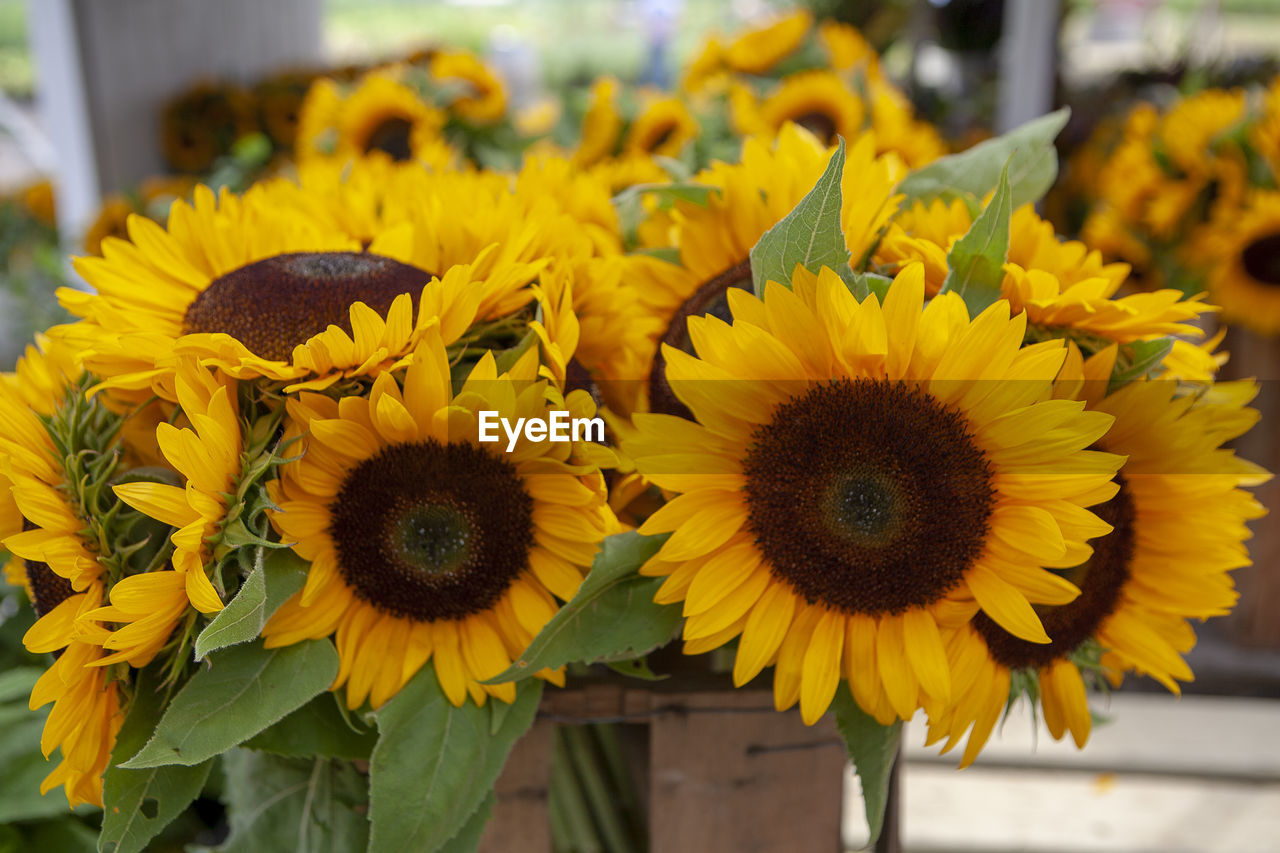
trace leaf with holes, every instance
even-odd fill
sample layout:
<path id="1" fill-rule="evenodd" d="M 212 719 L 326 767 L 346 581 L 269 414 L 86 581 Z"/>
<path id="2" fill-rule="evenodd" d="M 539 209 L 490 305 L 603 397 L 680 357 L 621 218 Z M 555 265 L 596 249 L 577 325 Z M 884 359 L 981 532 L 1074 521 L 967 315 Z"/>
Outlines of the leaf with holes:
<path id="1" fill-rule="evenodd" d="M 848 755 L 854 765 L 861 784 L 865 812 L 870 832 L 870 845 L 874 845 L 882 830 L 890 786 L 890 775 L 898 753 L 901 736 L 901 720 L 887 726 L 882 726 L 860 708 L 852 697 L 847 684 L 841 682 L 832 705 L 837 727 L 845 742 Z"/>
<path id="2" fill-rule="evenodd" d="M 665 579 L 640 576 L 637 571 L 661 546 L 668 536 L 644 536 L 633 531 L 607 537 L 578 593 L 555 614 L 521 656 L 505 671 L 492 679 L 489 683 L 502 683 L 528 677 L 545 668 L 557 668 L 569 662 L 592 662 L 638 657 L 669 641 L 681 621 L 681 606 L 655 604 L 652 598 Z"/>
<path id="3" fill-rule="evenodd" d="M 194 647 L 195 660 L 203 660 L 211 651 L 251 641 L 258 637 L 267 621 L 284 602 L 302 588 L 306 581 L 308 563 L 289 550 L 274 550 L 264 556 L 264 549 L 258 548 L 253 569 L 236 595 L 197 637 Z"/>
<path id="4" fill-rule="evenodd" d="M 763 295 L 766 282 L 771 280 L 789 287 L 794 268 L 798 265 L 816 274 L 825 265 L 848 280 L 850 276 L 848 250 L 841 221 L 842 193 L 841 185 L 845 161 L 845 144 L 842 138 L 825 171 L 816 184 L 790 213 L 762 235 L 749 254 L 755 293 L 759 296 Z"/>
<path id="5" fill-rule="evenodd" d="M 119 732 L 110 763 L 103 776 L 103 819 L 99 847 L 101 853 L 136 853 L 180 814 L 198 796 L 208 777 L 213 764 L 211 758 L 192 766 L 171 766 L 140 769 L 127 769 L 119 766 L 121 761 L 135 752 L 147 742 L 163 709 L 158 677 L 145 670 L 140 676 L 128 714 Z"/>
<path id="6" fill-rule="evenodd" d="M 1001 297 L 1004 274 L 1003 266 L 1007 257 L 1010 239 L 1010 221 L 1012 211 L 1008 178 L 1008 165 L 999 178 L 995 194 L 986 208 L 974 221 L 968 232 L 954 244 L 948 255 L 949 271 L 941 290 L 957 292 L 964 300 L 971 317 L 975 317 Z"/>
<path id="7" fill-rule="evenodd" d="M 338 673 L 339 657 L 329 639 L 307 641 L 283 648 L 265 649 L 261 642 L 230 647 L 208 656 L 208 666 L 196 673 L 176 695 L 146 745 L 122 767 L 133 769 L 175 764 L 195 765 L 247 740 L 300 707 L 328 688 Z"/>
<path id="8" fill-rule="evenodd" d="M 328 853 L 365 850 L 368 836 L 368 788 L 365 778 L 350 763 L 319 758 L 307 759 L 287 758 L 236 748 L 224 756 L 225 792 L 230 835 L 215 853 L 274 853 L 278 851 L 314 851 Z"/>
<path id="9" fill-rule="evenodd" d="M 1070 114 L 1068 107 L 1030 121 L 1003 135 L 983 142 L 965 151 L 941 158 L 911 174 L 899 184 L 896 191 L 904 195 L 903 208 L 909 207 L 914 202 L 966 193 L 980 199 L 996 187 L 1003 169 L 1007 166 L 1013 208 L 1036 201 L 1052 186 L 1057 174 L 1057 155 L 1053 140 L 1066 124 Z"/>
<path id="10" fill-rule="evenodd" d="M 488 797 L 514 743 L 532 725 L 541 694 L 541 681 L 521 683 L 512 707 L 504 709 L 500 726 L 492 726 L 493 706 L 501 701 L 492 698 L 481 708 L 469 699 L 460 707 L 453 706 L 441 690 L 433 668 L 425 665 L 395 697 L 373 713 L 380 735 L 370 761 L 370 853 L 411 850 L 426 853 L 439 850 L 467 827 L 470 818 Z"/>

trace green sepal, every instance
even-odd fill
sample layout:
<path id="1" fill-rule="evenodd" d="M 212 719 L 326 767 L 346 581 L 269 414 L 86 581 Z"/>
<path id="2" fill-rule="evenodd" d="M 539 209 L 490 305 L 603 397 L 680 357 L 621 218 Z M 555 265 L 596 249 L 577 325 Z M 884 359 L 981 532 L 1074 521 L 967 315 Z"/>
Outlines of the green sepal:
<path id="1" fill-rule="evenodd" d="M 1010 239 L 1010 223 L 1012 211 L 1007 165 L 1001 173 L 994 196 L 986 208 L 973 222 L 968 232 L 954 244 L 948 255 L 948 273 L 940 292 L 954 291 L 964 299 L 971 317 L 977 317 L 981 312 L 1001 298 L 1004 273 L 1003 266 L 1007 258 Z"/>
<path id="2" fill-rule="evenodd" d="M 1174 342 L 1173 337 L 1165 337 L 1147 341 L 1136 341 L 1121 345 L 1118 350 L 1116 362 L 1109 380 L 1107 394 L 1114 393 L 1131 382 L 1144 378 L 1157 369 L 1172 349 Z"/>
<path id="3" fill-rule="evenodd" d="M 199 661 L 212 651 L 250 641 L 258 637 L 267 621 L 286 600 L 303 588 L 307 576 L 308 564 L 290 550 L 274 550 L 266 554 L 262 547 L 256 551 L 254 568 L 241 586 L 236 595 L 196 638 L 194 648 L 195 660 Z"/>
<path id="4" fill-rule="evenodd" d="M 882 830 L 890 788 L 890 774 L 898 755 L 902 724 L 900 720 L 884 727 L 859 707 L 846 684 L 842 680 L 832 704 L 837 728 L 845 743 L 849 759 L 854 765 L 861 784 L 864 807 L 870 834 L 869 846 L 874 845 Z"/>

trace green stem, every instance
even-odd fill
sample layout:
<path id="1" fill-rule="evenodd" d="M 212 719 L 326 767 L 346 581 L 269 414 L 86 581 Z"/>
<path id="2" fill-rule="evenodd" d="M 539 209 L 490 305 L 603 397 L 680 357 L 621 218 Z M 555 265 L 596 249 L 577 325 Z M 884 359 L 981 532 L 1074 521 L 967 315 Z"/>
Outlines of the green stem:
<path id="1" fill-rule="evenodd" d="M 591 813 L 600 829 L 607 848 L 612 853 L 628 853 L 634 849 L 632 841 L 622 824 L 619 812 L 619 804 L 611 794 L 608 783 L 602 774 L 602 761 L 593 748 L 589 733 L 582 727 L 567 727 L 563 730 L 576 778 L 582 786 L 591 808 Z"/>
<path id="2" fill-rule="evenodd" d="M 593 735 L 602 760 L 611 780 L 619 812 L 627 821 L 628 835 L 634 840 L 634 846 L 641 850 L 648 849 L 646 822 L 633 776 L 619 737 L 618 725 L 610 724 L 597 724 L 589 727 L 589 732 Z"/>
<path id="3" fill-rule="evenodd" d="M 550 779 L 549 799 L 557 803 L 565 824 L 565 835 L 557 840 L 556 851 L 570 851 L 574 853 L 602 853 L 603 849 L 592 820 L 589 806 L 579 785 L 576 772 L 570 761 L 565 734 L 566 728 L 562 727 L 557 729 Z"/>

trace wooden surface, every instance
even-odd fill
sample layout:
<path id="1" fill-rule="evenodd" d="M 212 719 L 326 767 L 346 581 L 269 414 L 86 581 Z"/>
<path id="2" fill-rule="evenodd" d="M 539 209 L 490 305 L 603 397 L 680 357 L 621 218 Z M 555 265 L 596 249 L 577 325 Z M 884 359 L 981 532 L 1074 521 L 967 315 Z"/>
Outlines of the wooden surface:
<path id="1" fill-rule="evenodd" d="M 803 724 L 797 711 L 776 713 L 769 689 L 675 689 L 671 683 L 609 682 L 547 692 L 534 730 L 516 746 L 497 786 L 498 802 L 482 851 L 549 851 L 549 828 L 544 804 L 552 725 L 578 725 L 596 721 L 624 723 L 647 750 L 647 788 L 642 793 L 648 804 L 651 853 L 779 853 L 840 851 L 845 750 L 829 715 L 812 728 Z"/>

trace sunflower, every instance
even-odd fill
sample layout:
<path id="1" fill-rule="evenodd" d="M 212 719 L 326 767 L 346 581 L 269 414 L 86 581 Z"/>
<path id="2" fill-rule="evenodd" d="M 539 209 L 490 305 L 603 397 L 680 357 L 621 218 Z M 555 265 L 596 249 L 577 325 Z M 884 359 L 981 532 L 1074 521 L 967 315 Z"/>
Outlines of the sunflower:
<path id="1" fill-rule="evenodd" d="M 366 245 L 320 220 L 316 200 L 309 207 L 288 205 L 277 190 L 259 185 L 242 197 L 198 187 L 192 203 L 174 202 L 166 228 L 137 215 L 129 219 L 130 242 L 107 240 L 103 258 L 77 258 L 75 268 L 98 292 L 60 289 L 61 303 L 83 321 L 54 331 L 84 345 L 86 365 L 104 379 L 103 387 L 143 398 L 154 390 L 167 395 L 178 356 L 196 356 L 238 378 L 264 377 L 320 387 L 346 376 L 365 375 L 387 367 L 408 353 L 445 295 L 459 290 L 474 294 L 474 300 L 449 300 L 459 310 L 486 296 L 465 265 L 438 269 L 439 277 L 413 262 L 412 228 L 388 229 Z M 461 332 L 473 316 L 445 324 Z"/>
<path id="2" fill-rule="evenodd" d="M 1176 334 L 1198 337 L 1204 333 L 1192 323 L 1199 315 L 1216 309 L 1203 302 L 1203 296 L 1185 300 L 1180 290 L 1168 289 L 1116 297 L 1129 269 L 1122 263 L 1105 264 L 1100 253 L 1080 242 L 1059 240 L 1052 226 L 1027 205 L 1013 212 L 1010 224 L 1010 242 L 1002 293 L 1016 311 L 1026 311 L 1029 323 L 1038 333 L 1091 335 L 1122 343 Z M 872 259 L 887 270 L 900 269 L 903 264 L 918 261 L 925 265 L 927 293 L 937 293 L 947 276 L 946 257 L 955 242 L 969 230 L 972 219 L 964 202 L 935 200 L 927 206 L 919 202 L 894 220 Z"/>
<path id="3" fill-rule="evenodd" d="M 13 497 L 2 525 L 8 533 L 3 546 L 13 554 L 9 570 L 20 570 L 37 618 L 22 640 L 30 653 L 55 653 L 54 662 L 33 687 L 30 703 L 32 710 L 53 702 L 40 743 L 46 759 L 58 748 L 62 759 L 41 784 L 41 794 L 62 785 L 71 806 L 102 803 L 101 778 L 123 718 L 116 686 L 102 669 L 91 667 L 104 654 L 99 646 L 85 638 L 80 619 L 101 603 L 106 573 L 96 554 L 96 545 L 81 536 L 84 525 L 78 509 L 67 502 L 71 492 L 62 457 L 41 418 L 51 415 L 76 388 L 79 372 L 73 355 L 55 341 L 28 348 L 14 374 L 4 376 L 0 386 L 0 452 L 6 459 L 5 484 Z"/>
<path id="4" fill-rule="evenodd" d="M 477 413 L 490 409 L 506 417 L 546 417 L 549 407 L 543 382 L 532 382 L 537 360 L 524 359 L 511 374 L 497 374 L 491 353 L 481 359 L 456 397 L 450 391 L 450 367 L 440 340 L 431 336 L 420 345 L 400 387 L 389 373 L 376 379 L 367 398 L 332 399 L 309 394 L 289 403 L 295 429 L 308 430 L 303 458 L 284 467 L 272 497 L 280 509 L 271 516 L 278 531 L 311 566 L 306 586 L 274 615 L 262 632 L 270 648 L 335 633 L 342 665 L 333 689 L 346 685 L 347 706 L 384 704 L 430 659 L 449 701 L 460 706 L 469 694 L 480 705 L 489 695 L 512 702 L 515 686 L 480 684 L 505 669 L 557 610 L 556 598 L 571 598 L 611 523 L 598 470 L 574 466 L 570 443 L 520 441 L 510 454 L 494 443 L 478 443 Z M 592 409 L 588 395 L 572 394 L 567 407 L 578 416 Z M 561 674 L 544 670 L 539 675 L 558 684 Z"/>
<path id="5" fill-rule="evenodd" d="M 247 91 L 233 84 L 203 82 L 192 87 L 164 106 L 161 117 L 161 142 L 165 159 L 178 172 L 195 174 L 205 172 L 219 156 L 229 153 L 237 139 L 256 130 L 253 100 Z"/>
<path id="6" fill-rule="evenodd" d="M 263 79 L 255 86 L 253 91 L 262 127 L 277 148 L 293 150 L 297 139 L 303 105 L 308 91 L 318 76 L 312 71 L 286 71 Z"/>
<path id="7" fill-rule="evenodd" d="M 741 34 L 726 46 L 724 53 L 724 63 L 735 71 L 747 74 L 762 74 L 771 70 L 783 60 L 801 47 L 813 24 L 812 13 L 802 9 L 774 19 Z"/>
<path id="8" fill-rule="evenodd" d="M 675 205 L 671 227 L 649 242 L 655 246 L 672 245 L 679 250 L 679 265 L 644 254 L 628 258 L 625 279 L 639 303 L 633 322 L 650 341 L 641 363 L 644 384 L 633 385 L 631 397 L 646 397 L 653 411 L 683 412 L 662 378 L 661 342 L 690 352 L 684 318 L 709 312 L 724 316 L 725 294 L 732 288 L 751 287 L 750 252 L 763 233 L 787 215 L 815 183 L 829 161 L 830 153 L 804 129 L 788 124 L 772 144 L 758 138 L 745 141 L 741 163 L 732 165 L 718 162 L 694 177 L 694 181 L 714 188 L 705 205 L 681 202 Z M 856 262 L 866 255 L 893 212 L 896 201 L 891 190 L 905 170 L 895 157 L 876 157 L 874 138 L 868 134 L 850 140 L 842 182 L 843 196 L 842 220 L 847 244 Z M 637 398 L 629 408 L 645 406 Z"/>
<path id="9" fill-rule="evenodd" d="M 1214 259 L 1208 282 L 1210 296 L 1223 307 L 1224 320 L 1237 322 L 1263 335 L 1280 335 L 1280 191 L 1255 191 L 1243 210 L 1230 217 L 1224 217 L 1212 223 L 1205 244 L 1210 257 Z"/>
<path id="10" fill-rule="evenodd" d="M 878 55 L 871 45 L 855 27 L 835 20 L 824 20 L 818 26 L 818 39 L 826 52 L 832 69 L 843 72 L 856 71 L 863 73 L 869 79 L 880 79 L 882 75 Z"/>
<path id="11" fill-rule="evenodd" d="M 894 279 L 883 307 L 873 295 L 859 304 L 838 276 L 826 268 L 817 276 L 798 268 L 790 290 L 771 281 L 762 300 L 741 289 L 729 292 L 733 326 L 713 317 L 688 319 L 698 357 L 664 347 L 670 385 L 698 422 L 660 414 L 636 415 L 640 437 L 624 447 L 640 472 L 662 488 L 680 494 L 640 526 L 641 534 L 673 533 L 641 573 L 668 577 L 654 600 L 684 603 L 686 653 L 702 653 L 740 637 L 732 677 L 741 686 L 775 663 L 774 696 L 779 710 L 800 702 L 802 718 L 812 725 L 827 709 L 843 674 L 861 707 L 882 722 L 911 717 L 920 704 L 958 698 L 940 633 L 982 614 L 1030 644 L 1050 642 L 1032 604 L 1066 603 L 1078 593 L 1070 583 L 1039 567 L 1079 564 L 1091 551 L 1084 541 L 1110 528 L 1084 507 L 1111 497 L 1120 457 L 1085 449 L 1105 433 L 1113 419 L 1075 402 L 1046 400 L 1067 350 L 1059 340 L 1022 348 L 1026 319 L 1001 300 L 971 321 L 958 294 L 943 293 L 924 309 L 923 268 L 913 264 Z"/>
<path id="12" fill-rule="evenodd" d="M 624 145 L 624 154 L 676 156 L 687 143 L 697 137 L 699 130 L 698 124 L 681 100 L 674 96 L 658 96 L 648 92 L 644 97 L 641 111 L 631 124 Z"/>
<path id="13" fill-rule="evenodd" d="M 52 228 L 56 226 L 55 192 L 52 182 L 46 178 L 24 185 L 16 194 L 20 201 L 24 210 L 33 218 L 43 225 Z"/>
<path id="14" fill-rule="evenodd" d="M 736 85 L 731 92 L 731 105 L 735 127 L 744 135 L 776 135 L 785 123 L 791 122 L 803 126 L 828 145 L 834 144 L 838 135 L 850 140 L 862 131 L 867 116 L 864 102 L 837 74 L 827 71 L 810 71 L 787 76 L 774 93 L 760 100 L 744 85 Z"/>
<path id="15" fill-rule="evenodd" d="M 720 39 L 711 35 L 704 42 L 700 50 L 687 64 L 681 76 L 681 91 L 693 98 L 718 95 L 727 88 L 729 81 L 729 70 L 726 63 L 724 46 Z"/>
<path id="16" fill-rule="evenodd" d="M 573 155 L 573 162 L 580 167 L 586 167 L 612 156 L 617 149 L 623 126 L 623 118 L 616 103 L 619 84 L 614 78 L 605 76 L 596 80 L 592 87 L 588 106 L 583 118 L 579 144 Z"/>
<path id="17" fill-rule="evenodd" d="M 122 195 L 114 194 L 104 199 L 97 214 L 84 235 L 84 250 L 88 255 L 100 256 L 102 242 L 108 238 L 124 239 L 127 235 L 127 220 L 137 212 L 135 205 Z"/>
<path id="18" fill-rule="evenodd" d="M 1186 175 L 1207 178 L 1207 171 L 1213 155 L 1213 150 L 1223 135 L 1242 122 L 1246 115 L 1246 97 L 1243 90 L 1208 89 L 1182 99 L 1161 120 L 1155 133 L 1155 144 L 1167 159 L 1175 177 Z"/>
<path id="19" fill-rule="evenodd" d="M 870 124 L 878 140 L 878 153 L 894 152 L 903 158 L 912 169 L 919 168 L 948 153 L 946 144 L 936 129 L 930 124 L 915 117 L 909 101 L 896 89 L 882 79 L 873 77 L 868 82 L 870 109 Z"/>
<path id="20" fill-rule="evenodd" d="M 972 727 L 961 765 L 975 759 L 1009 701 L 1011 683 L 1020 676 L 1035 677 L 1046 724 L 1055 740 L 1070 734 L 1078 747 L 1084 747 L 1092 728 L 1085 683 L 1104 677 L 1116 685 L 1126 671 L 1150 676 L 1174 693 L 1193 675 L 1182 657 L 1196 642 L 1189 620 L 1227 614 L 1237 597 L 1229 571 L 1251 564 L 1244 542 L 1250 536 L 1245 523 L 1264 514 L 1261 505 L 1240 487 L 1264 482 L 1270 475 L 1221 446 L 1256 424 L 1257 412 L 1243 407 L 1258 390 L 1253 382 L 1228 383 L 1217 399 L 1182 394 L 1176 381 L 1135 381 L 1111 396 L 1101 397 L 1114 364 L 1115 347 L 1084 364 L 1073 348 L 1055 396 L 1087 399 L 1090 410 L 1115 416 L 1115 426 L 1098 442 L 1101 448 L 1128 456 L 1119 476 L 1120 491 L 1095 510 L 1114 530 L 1093 543 L 1093 554 L 1083 563 L 1058 573 L 1082 590 L 1074 601 L 1036 607 L 1052 643 L 1035 645 L 1016 637 L 982 614 L 945 639 L 959 701 L 942 711 L 930 711 L 929 742 L 947 738 L 946 752 Z"/>
<path id="21" fill-rule="evenodd" d="M 295 150 L 298 161 L 304 163 L 316 158 L 330 159 L 343 164 L 369 155 L 399 163 L 415 161 L 442 166 L 453 160 L 453 153 L 440 135 L 446 119 L 443 112 L 422 100 L 415 91 L 403 83 L 398 68 L 384 68 L 366 74 L 349 94 L 344 94 L 336 82 L 322 77 L 313 84 L 302 105 Z"/>
<path id="22" fill-rule="evenodd" d="M 436 51 L 429 60 L 429 67 L 432 76 L 445 84 L 460 84 L 466 89 L 450 103 L 450 109 L 471 123 L 482 125 L 494 124 L 502 119 L 506 110 L 506 91 L 501 79 L 486 65 L 470 53 L 458 51 Z"/>

